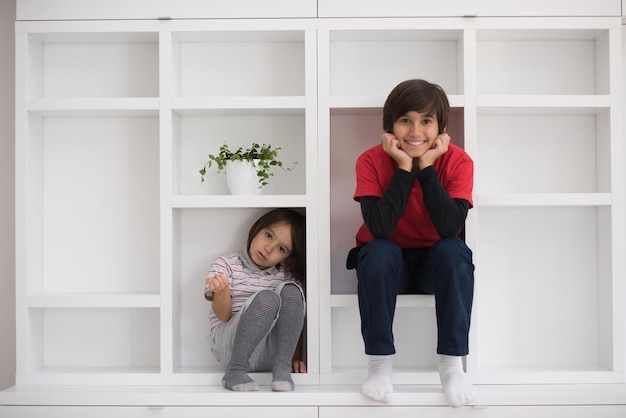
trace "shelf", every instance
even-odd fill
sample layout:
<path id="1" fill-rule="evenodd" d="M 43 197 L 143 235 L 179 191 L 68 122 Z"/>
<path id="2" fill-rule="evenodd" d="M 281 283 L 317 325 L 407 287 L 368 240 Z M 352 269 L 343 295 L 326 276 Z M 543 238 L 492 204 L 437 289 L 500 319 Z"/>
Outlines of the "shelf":
<path id="1" fill-rule="evenodd" d="M 380 95 L 372 95 L 368 96 L 331 96 L 329 99 L 329 104 L 332 112 L 336 112 L 340 109 L 351 109 L 382 108 L 386 100 L 386 96 Z M 464 97 L 461 95 L 449 95 L 448 99 L 451 107 L 464 107 Z"/>
<path id="2" fill-rule="evenodd" d="M 179 196 L 172 196 L 172 207 L 179 209 L 224 208 L 256 207 L 260 208 L 289 207 L 306 207 L 306 195 L 258 195 L 252 196 L 238 195 L 218 196 L 220 195 L 208 196 Z"/>
<path id="3" fill-rule="evenodd" d="M 157 116 L 159 108 L 159 98 L 113 98 L 103 97 L 101 98 L 64 98 L 42 99 L 32 99 L 28 101 L 27 108 L 29 112 L 46 117 L 99 116 Z"/>
<path id="4" fill-rule="evenodd" d="M 176 98 L 172 99 L 172 107 L 173 111 L 182 116 L 193 115 L 239 115 L 260 114 L 295 115 L 304 115 L 305 103 L 305 98 L 301 96 L 285 96 L 283 97 L 196 97 Z"/>
<path id="5" fill-rule="evenodd" d="M 28 34 L 26 42 L 29 48 L 28 94 L 29 98 L 53 98 L 148 97 L 157 97 L 159 93 L 159 53 L 157 32 L 147 33 L 89 33 L 74 33 Z M 19 33 L 16 39 L 21 39 Z"/>
<path id="6" fill-rule="evenodd" d="M 489 112 L 490 113 L 512 113 L 537 112 L 537 111 L 553 113 L 559 112 L 568 114 L 585 113 L 594 113 L 601 109 L 607 109 L 610 107 L 611 99 L 609 95 L 477 95 L 477 105 L 479 113 Z"/>
<path id="7" fill-rule="evenodd" d="M 474 203 L 476 207 L 589 207 L 610 206 L 612 203 L 611 193 L 530 193 L 502 194 L 477 193 Z"/>
<path id="8" fill-rule="evenodd" d="M 67 405 L 274 405 L 279 401 L 264 392 L 245 397 L 221 389 L 222 367 L 212 355 L 206 340 L 209 303 L 202 298 L 202 283 L 213 259 L 244 248 L 251 223 L 270 208 L 289 207 L 307 214 L 307 327 L 309 374 L 294 377 L 299 388 L 280 405 L 370 406 L 358 391 L 368 368 L 360 331 L 356 272 L 345 268 L 345 259 L 363 219 L 354 198 L 356 157 L 366 149 L 380 143 L 382 109 L 389 91 L 403 79 L 423 78 L 443 86 L 452 105 L 447 130 L 454 144 L 464 148 L 475 162 L 474 204 L 464 230 L 476 264 L 475 302 L 467 368 L 474 382 L 503 384 L 482 394 L 491 404 L 566 402 L 573 405 L 625 399 L 623 386 L 612 395 L 593 391 L 624 380 L 623 268 L 621 78 L 621 18 L 409 18 L 321 19 L 191 19 L 151 21 L 98 21 L 17 22 L 16 31 L 16 166 L 17 376 L 19 385 L 58 385 L 52 389 L 33 388 L 28 401 L 19 387 L 14 394 L 22 401 Z M 437 319 L 433 295 L 399 295 L 395 320 L 394 383 L 398 384 L 395 405 L 445 405 L 436 369 Z M 255 142 L 280 147 L 279 159 L 293 171 L 277 170 L 260 196 L 230 196 L 225 173 L 210 167 L 202 184 L 198 171 L 226 140 L 234 148 Z M 68 396 L 60 385 L 99 385 L 112 385 L 99 391 L 82 388 Z M 580 398 L 576 389 L 558 384 L 597 384 Z M 507 392 L 511 383 L 546 384 L 540 391 L 524 386 Z M 118 385 L 152 385 L 148 388 L 118 389 Z M 269 384 L 270 374 L 258 374 L 263 385 Z"/>
<path id="9" fill-rule="evenodd" d="M 478 370 L 474 371 L 472 375 L 474 382 L 479 385 L 485 382 L 503 384 L 534 384 L 553 385 L 561 383 L 566 383 L 572 385 L 577 385 L 594 383 L 603 386 L 607 386 L 613 383 L 624 383 L 624 373 L 618 373 L 596 366 L 580 366 L 576 367 L 561 367 L 547 366 L 525 367 L 509 367 L 479 366 Z"/>
<path id="10" fill-rule="evenodd" d="M 158 369 L 160 348 L 160 311 L 158 307 L 99 307 L 91 306 L 83 309 L 76 307 L 48 307 L 47 304 L 54 304 L 60 300 L 49 299 L 41 304 L 45 306 L 28 308 L 26 314 L 31 344 L 37 344 L 38 349 L 31 352 L 27 359 L 27 368 L 17 372 L 18 382 L 27 376 L 33 376 L 32 384 L 38 379 L 48 379 L 55 382 L 54 377 L 46 377 L 51 374 L 68 374 L 67 379 L 86 379 L 85 374 L 78 376 L 71 376 L 79 371 L 96 374 L 104 372 L 113 375 L 121 370 L 133 372 Z M 66 298 L 62 301 L 73 303 L 70 299 Z"/>
<path id="11" fill-rule="evenodd" d="M 225 390 L 220 386 L 199 385 L 195 386 L 127 386 L 95 386 L 91 385 L 15 387 L 0 393 L 0 403 L 16 405 L 100 405 L 119 406 L 126 405 L 143 406 L 147 405 L 166 406 L 231 406 L 235 405 L 256 407 L 276 405 L 283 407 L 320 405 L 331 406 L 377 406 L 378 413 L 384 411 L 383 405 L 367 400 L 360 392 L 360 385 L 325 384 L 325 385 L 297 386 L 296 390 L 288 396 L 281 396 L 271 391 L 270 386 L 262 386 L 259 391 L 244 394 Z M 606 385 L 479 385 L 475 405 L 575 405 L 579 407 L 587 405 L 622 405 L 626 392 L 626 384 L 608 384 Z M 394 390 L 392 407 L 424 405 L 449 407 L 440 388 L 435 385 L 399 385 Z"/>
<path id="12" fill-rule="evenodd" d="M 81 385 L 84 381 L 89 381 L 91 385 L 103 385 L 113 387 L 119 385 L 121 381 L 126 385 L 162 385 L 166 383 L 162 376 L 160 368 L 156 366 L 152 367 L 43 367 L 30 372 L 26 375 L 17 374 L 16 379 L 17 386 L 21 386 L 22 382 L 28 382 L 28 386 L 38 386 L 42 387 L 44 385 L 61 386 Z"/>
<path id="13" fill-rule="evenodd" d="M 161 303 L 161 298 L 159 294 L 36 294 L 27 297 L 27 305 L 31 308 L 127 308 L 159 308 Z"/>
<path id="14" fill-rule="evenodd" d="M 396 307 L 403 308 L 433 308 L 435 304 L 434 296 L 430 295 L 398 295 L 396 305 Z M 358 295 L 331 295 L 330 302 L 332 308 L 341 308 L 345 307 L 350 308 L 358 308 Z"/>

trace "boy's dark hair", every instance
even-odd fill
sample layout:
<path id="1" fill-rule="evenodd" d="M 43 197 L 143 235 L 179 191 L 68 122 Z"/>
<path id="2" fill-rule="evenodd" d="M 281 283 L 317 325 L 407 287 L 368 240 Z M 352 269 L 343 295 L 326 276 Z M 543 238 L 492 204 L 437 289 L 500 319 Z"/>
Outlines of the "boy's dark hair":
<path id="1" fill-rule="evenodd" d="M 287 224 L 291 225 L 291 231 L 292 247 L 291 252 L 282 264 L 286 271 L 291 274 L 298 280 L 303 283 L 305 282 L 306 264 L 306 224 L 304 216 L 292 209 L 279 208 L 270 211 L 261 216 L 252 226 L 249 232 L 246 249 L 249 250 L 252 241 L 257 234 L 264 228 L 277 224 Z"/>
<path id="2" fill-rule="evenodd" d="M 401 82 L 393 89 L 387 98 L 383 110 L 383 128 L 385 132 L 392 133 L 393 129 L 393 124 L 401 117 L 412 111 L 423 113 L 434 116 L 436 115 L 439 129 L 439 134 L 443 133 L 448 123 L 449 105 L 446 93 L 439 85 L 433 84 L 421 79 L 412 79 Z"/>

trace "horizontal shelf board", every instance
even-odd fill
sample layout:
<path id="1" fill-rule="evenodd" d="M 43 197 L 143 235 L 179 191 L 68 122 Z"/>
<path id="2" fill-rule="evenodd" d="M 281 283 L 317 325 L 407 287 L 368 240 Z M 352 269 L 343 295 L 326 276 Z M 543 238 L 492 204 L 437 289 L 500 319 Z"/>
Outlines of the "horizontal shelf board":
<path id="1" fill-rule="evenodd" d="M 382 108 L 386 100 L 386 96 L 371 95 L 369 96 L 330 96 L 329 101 L 329 106 L 334 109 L 339 108 Z M 463 107 L 465 102 L 464 96 L 460 95 L 449 95 L 448 99 L 451 107 Z"/>
<path id="2" fill-rule="evenodd" d="M 172 207 L 181 209 L 190 208 L 238 208 L 271 207 L 306 207 L 306 195 L 214 195 L 192 196 L 186 196 L 178 195 L 172 197 Z"/>
<path id="3" fill-rule="evenodd" d="M 28 111 L 45 116 L 65 116 L 116 115 L 126 116 L 145 115 L 158 115 L 159 105 L 159 98 L 147 98 L 52 98 L 32 99 L 28 100 L 27 107 Z"/>
<path id="4" fill-rule="evenodd" d="M 615 28 L 619 20 L 613 17 L 605 18 L 601 17 L 597 18 L 590 17 L 585 19 L 575 18 L 564 18 L 554 19 L 546 18 L 526 19 L 522 18 L 506 19 L 485 19 L 476 32 L 476 41 L 533 41 L 558 40 L 562 41 L 595 40 L 611 28 Z M 507 23 L 511 26 L 506 27 Z"/>
<path id="5" fill-rule="evenodd" d="M 130 376 L 145 374 L 152 376 L 155 375 L 160 375 L 160 371 L 158 367 L 80 367 L 42 367 L 29 374 L 36 375 L 47 375 L 51 374 L 60 375 L 71 375 L 75 374 L 80 375 L 102 374 L 107 375 L 132 375 Z"/>
<path id="6" fill-rule="evenodd" d="M 612 204 L 611 193 L 532 193 L 526 194 L 522 193 L 516 194 L 500 194 L 478 193 L 475 199 L 475 206 L 480 207 L 585 207 L 608 206 Z"/>
<path id="7" fill-rule="evenodd" d="M 298 31 L 315 30 L 317 19 L 300 18 L 296 19 L 283 19 L 263 18 L 261 19 L 175 19 L 164 22 L 160 22 L 175 34 L 178 39 L 201 42 L 208 40 L 215 42 L 231 40 L 234 33 L 241 32 L 241 39 L 259 39 L 263 41 L 274 40 L 297 41 L 302 39 Z M 245 33 L 251 34 L 246 37 Z"/>
<path id="8" fill-rule="evenodd" d="M 86 385 L 64 386 L 14 386 L 0 393 L 0 405 L 45 405 L 160 406 L 352 406 L 384 406 L 361 395 L 360 385 L 298 385 L 294 391 L 283 395 L 272 392 L 269 385 L 261 385 L 259 391 L 244 394 L 224 389 L 221 385 L 168 386 L 102 386 Z M 477 385 L 477 396 L 472 405 L 485 405 L 623 405 L 626 394 L 626 385 L 621 384 L 605 385 Z M 395 385 L 391 406 L 449 406 L 439 384 L 426 385 Z"/>
<path id="9" fill-rule="evenodd" d="M 477 372 L 471 373 L 473 381 L 478 384 L 544 384 L 548 385 L 557 384 L 601 384 L 624 383 L 624 372 L 603 371 L 600 367 L 595 368 L 581 366 L 577 368 L 571 367 L 567 370 L 557 370 L 549 366 L 534 369 L 515 367 L 483 367 L 479 366 Z"/>
<path id="10" fill-rule="evenodd" d="M 477 101 L 478 113 L 488 111 L 491 113 L 506 112 L 539 109 L 543 110 L 548 109 L 570 113 L 574 112 L 583 113 L 594 113 L 600 109 L 607 109 L 610 107 L 611 99 L 609 95 L 479 95 L 477 97 Z"/>
<path id="11" fill-rule="evenodd" d="M 224 367 L 182 367 L 184 368 L 175 369 L 173 374 L 169 375 L 166 380 L 172 384 L 191 385 L 215 385 L 220 386 L 224 373 Z M 319 375 L 315 373 L 293 373 L 292 376 L 296 386 L 305 385 L 319 385 Z M 254 372 L 249 374 L 259 385 L 270 385 L 272 380 L 271 372 Z"/>
<path id="12" fill-rule="evenodd" d="M 306 100 L 304 96 L 257 97 L 251 96 L 244 97 L 180 97 L 172 99 L 172 108 L 175 113 L 182 115 L 213 114 L 254 114 L 271 112 L 272 113 L 279 111 L 290 114 L 304 114 Z"/>
<path id="13" fill-rule="evenodd" d="M 16 385 L 82 385 L 86 384 L 93 385 L 162 385 L 167 383 L 160 372 L 159 367 L 127 367 L 123 368 L 117 367 L 43 367 L 32 372 L 28 373 L 16 373 Z"/>
<path id="14" fill-rule="evenodd" d="M 431 367 L 426 366 L 400 367 L 394 366 L 392 378 L 393 385 L 440 385 L 440 378 L 435 366 Z M 367 376 L 367 367 L 362 367 L 334 366 L 331 373 L 325 373 L 320 375 L 320 381 L 322 385 L 351 385 L 363 383 Z"/>
<path id="15" fill-rule="evenodd" d="M 424 307 L 435 307 L 434 295 L 398 295 L 396 305 L 396 307 L 415 307 L 419 308 Z M 336 295 L 331 295 L 330 299 L 331 307 L 358 307 L 358 296 L 353 294 L 340 295 L 334 294 Z"/>
<path id="16" fill-rule="evenodd" d="M 27 296 L 27 303 L 29 308 L 128 308 L 160 308 L 161 298 L 159 294 L 39 294 Z"/>
<path id="17" fill-rule="evenodd" d="M 128 20 L 106 21 L 91 20 L 87 21 L 76 21 L 72 22 L 48 21 L 28 22 L 22 21 L 16 22 L 15 27 L 16 33 L 26 33 L 44 43 L 58 43 L 62 44 L 73 43 L 156 43 L 159 39 L 159 32 L 162 28 L 161 22 L 153 21 Z"/>
<path id="18" fill-rule="evenodd" d="M 258 30 L 260 27 L 255 30 L 232 30 L 232 23 L 229 27 L 219 28 L 214 26 L 205 30 L 183 31 L 176 31 L 172 32 L 172 36 L 181 43 L 198 43 L 231 42 L 304 42 L 304 28 L 290 25 L 283 30 L 277 30 L 278 26 L 263 28 L 266 30 Z"/>
<path id="19" fill-rule="evenodd" d="M 463 35 L 463 31 L 459 28 L 439 29 L 427 29 L 421 28 L 417 29 L 414 27 L 410 29 L 398 29 L 398 28 L 383 30 L 358 29 L 352 30 L 332 30 L 329 35 L 330 42 L 357 41 L 380 41 L 384 42 L 403 41 L 453 41 L 462 39 Z"/>
<path id="20" fill-rule="evenodd" d="M 471 19 L 454 17 L 429 19 L 423 18 L 372 17 L 331 18 L 326 17 L 317 19 L 319 30 L 347 30 L 360 31 L 364 28 L 371 31 L 384 30 L 403 30 L 410 31 L 429 30 L 480 29 L 493 30 L 500 29 L 504 32 L 513 33 L 511 37 L 526 39 L 533 39 L 534 35 L 526 32 L 540 32 L 535 36 L 543 39 L 547 36 L 561 36 L 556 39 L 579 39 L 583 36 L 587 39 L 594 39 L 598 32 L 594 29 L 602 30 L 606 28 L 619 27 L 621 23 L 621 17 L 561 17 L 557 18 L 549 17 L 534 17 L 530 19 L 526 17 L 476 17 Z M 484 35 L 485 39 L 492 39 L 489 35 Z M 563 29 L 565 33 L 559 34 Z"/>

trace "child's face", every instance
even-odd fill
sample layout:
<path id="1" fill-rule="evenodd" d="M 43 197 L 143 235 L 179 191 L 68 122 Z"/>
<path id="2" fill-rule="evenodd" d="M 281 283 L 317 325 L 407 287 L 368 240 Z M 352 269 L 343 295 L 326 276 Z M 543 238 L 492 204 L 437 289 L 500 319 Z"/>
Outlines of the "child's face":
<path id="1" fill-rule="evenodd" d="M 291 225 L 283 223 L 275 224 L 263 229 L 252 239 L 249 250 L 249 254 L 251 258 L 261 269 L 265 269 L 269 267 L 274 266 L 284 261 L 290 254 L 292 249 L 291 230 Z"/>
<path id="2" fill-rule="evenodd" d="M 393 123 L 393 133 L 398 140 L 400 148 L 413 158 L 420 158 L 427 151 L 432 148 L 433 144 L 439 133 L 439 129 L 436 115 L 429 115 L 414 111 L 410 111 L 399 118 Z"/>

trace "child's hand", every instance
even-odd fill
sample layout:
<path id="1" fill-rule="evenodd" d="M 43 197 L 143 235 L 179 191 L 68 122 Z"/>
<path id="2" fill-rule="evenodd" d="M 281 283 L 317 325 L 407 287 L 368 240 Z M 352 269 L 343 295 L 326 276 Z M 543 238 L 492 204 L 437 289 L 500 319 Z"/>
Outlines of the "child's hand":
<path id="1" fill-rule="evenodd" d="M 306 363 L 302 360 L 292 360 L 292 372 L 295 373 L 307 373 L 307 368 Z"/>
<path id="2" fill-rule="evenodd" d="M 405 151 L 401 149 L 400 145 L 400 141 L 394 135 L 390 133 L 382 133 L 382 142 L 383 150 L 389 155 L 398 163 L 398 167 L 406 171 L 411 172 L 413 167 L 413 160 Z"/>
<path id="3" fill-rule="evenodd" d="M 229 285 L 228 280 L 223 274 L 217 274 L 214 276 L 206 279 L 205 282 L 207 286 L 207 290 L 208 290 L 215 294 L 225 290 L 229 289 Z"/>
<path id="4" fill-rule="evenodd" d="M 423 169 L 434 164 L 437 159 L 447 152 L 450 141 L 449 135 L 445 132 L 436 137 L 430 150 L 426 151 L 419 159 L 419 170 Z"/>

